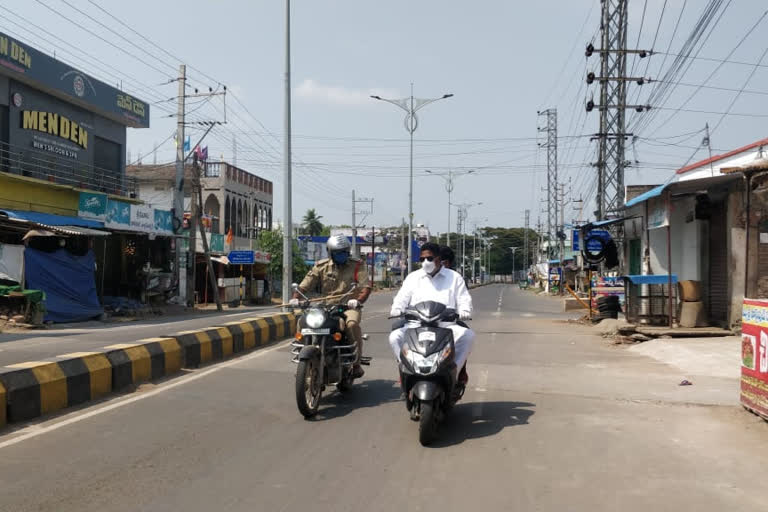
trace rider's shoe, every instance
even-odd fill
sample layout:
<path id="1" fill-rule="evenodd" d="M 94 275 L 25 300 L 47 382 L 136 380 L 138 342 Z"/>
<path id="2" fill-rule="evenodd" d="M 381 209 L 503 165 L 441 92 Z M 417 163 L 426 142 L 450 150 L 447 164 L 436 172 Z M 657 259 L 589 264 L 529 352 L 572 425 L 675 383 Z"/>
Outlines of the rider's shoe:
<path id="1" fill-rule="evenodd" d="M 365 372 L 359 364 L 353 367 L 352 377 L 356 379 L 362 377 L 365 373 Z"/>

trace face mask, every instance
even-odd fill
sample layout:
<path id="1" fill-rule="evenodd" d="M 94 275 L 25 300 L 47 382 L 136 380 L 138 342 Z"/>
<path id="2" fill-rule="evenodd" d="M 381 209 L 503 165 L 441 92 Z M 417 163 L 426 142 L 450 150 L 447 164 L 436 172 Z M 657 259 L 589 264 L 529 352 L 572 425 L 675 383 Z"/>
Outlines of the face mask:
<path id="1" fill-rule="evenodd" d="M 340 265 L 344 264 L 348 261 L 349 255 L 349 253 L 345 252 L 334 252 L 336 253 L 332 253 L 332 258 L 333 262 Z"/>
<path id="2" fill-rule="evenodd" d="M 431 274 L 435 271 L 436 267 L 436 265 L 434 261 L 425 261 L 423 262 L 422 263 L 422 268 L 427 274 Z"/>

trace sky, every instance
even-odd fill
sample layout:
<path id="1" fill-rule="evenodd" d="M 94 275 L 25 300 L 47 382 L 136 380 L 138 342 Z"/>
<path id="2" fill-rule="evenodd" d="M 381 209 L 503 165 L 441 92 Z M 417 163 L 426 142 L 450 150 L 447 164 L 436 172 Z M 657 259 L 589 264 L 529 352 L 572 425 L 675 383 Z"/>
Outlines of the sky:
<path id="1" fill-rule="evenodd" d="M 565 221 L 589 219 L 594 211 L 596 143 L 589 137 L 598 131 L 599 113 L 584 111 L 587 99 L 599 100 L 598 84 L 585 84 L 586 71 L 599 72 L 599 57 L 585 58 L 583 49 L 590 40 L 599 48 L 600 0 L 479 1 L 447 0 L 293 0 L 292 5 L 292 70 L 293 219 L 298 222 L 308 208 L 314 208 L 327 224 L 350 224 L 353 193 L 373 200 L 373 212 L 363 220 L 366 225 L 398 225 L 408 214 L 409 143 L 402 110 L 370 98 L 371 93 L 394 99 L 409 96 L 412 82 L 415 97 L 428 99 L 454 94 L 419 111 L 414 146 L 414 222 L 426 224 L 433 233 L 447 231 L 448 198 L 442 173 L 459 172 L 451 202 L 472 204 L 466 226 L 523 226 L 524 210 L 529 209 L 532 228 L 541 219 L 547 178 L 543 120 L 536 112 L 555 107 L 558 112 L 558 172 L 565 189 Z M 0 29 L 152 104 L 151 128 L 127 130 L 131 161 L 173 161 L 178 64 L 188 66 L 188 93 L 227 90 L 227 95 L 188 99 L 188 115 L 193 122 L 221 121 L 204 141 L 211 156 L 232 162 L 236 151 L 237 165 L 274 182 L 275 219 L 282 217 L 282 173 L 285 17 L 283 0 L 158 1 L 134 0 L 129 5 L 111 0 L 0 0 Z M 682 165 L 707 158 L 709 149 L 702 145 L 705 123 L 709 123 L 713 155 L 765 138 L 768 61 L 765 57 L 768 22 L 762 3 L 743 0 L 629 0 L 628 46 L 656 52 L 646 59 L 628 56 L 627 70 L 635 77 L 665 78 L 667 83 L 628 84 L 628 104 L 654 104 L 642 115 L 628 110 L 628 129 L 636 137 L 627 143 L 626 184 L 660 184 Z M 709 3 L 717 8 L 687 60 L 679 57 Z M 187 127 L 194 144 L 202 134 L 203 126 Z M 455 206 L 450 229 L 456 231 Z"/>

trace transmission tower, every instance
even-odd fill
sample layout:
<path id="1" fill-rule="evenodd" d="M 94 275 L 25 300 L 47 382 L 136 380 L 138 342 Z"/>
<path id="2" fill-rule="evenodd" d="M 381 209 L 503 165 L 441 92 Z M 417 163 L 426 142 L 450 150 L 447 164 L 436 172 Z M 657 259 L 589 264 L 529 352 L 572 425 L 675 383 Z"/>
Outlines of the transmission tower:
<path id="1" fill-rule="evenodd" d="M 596 201 L 597 207 L 596 214 L 598 221 L 617 214 L 624 208 L 624 176 L 625 168 L 628 163 L 625 158 L 625 140 L 633 135 L 625 132 L 625 109 L 632 108 L 640 112 L 650 107 L 626 104 L 628 81 L 636 81 L 640 86 L 646 81 L 642 78 L 626 77 L 626 68 L 627 54 L 638 54 L 640 58 L 646 57 L 649 52 L 642 50 L 627 50 L 627 40 L 628 0 L 601 0 L 602 5 L 601 24 L 601 48 L 597 49 L 590 43 L 586 50 L 586 56 L 590 57 L 594 53 L 600 53 L 600 76 L 595 76 L 594 72 L 587 73 L 587 83 L 591 85 L 596 79 L 600 85 L 600 102 L 597 106 L 592 99 L 588 101 L 586 107 L 588 112 L 597 107 L 600 113 L 599 133 L 594 137 L 599 141 L 598 160 L 596 164 L 598 171 L 598 189 Z"/>
<path id="2" fill-rule="evenodd" d="M 550 240 L 554 240 L 557 223 L 557 215 L 558 211 L 557 200 L 557 186 L 558 180 L 557 157 L 557 110 L 553 108 L 537 112 L 538 116 L 546 116 L 546 126 L 538 131 L 547 132 L 547 143 L 539 145 L 547 148 L 547 232 Z"/>

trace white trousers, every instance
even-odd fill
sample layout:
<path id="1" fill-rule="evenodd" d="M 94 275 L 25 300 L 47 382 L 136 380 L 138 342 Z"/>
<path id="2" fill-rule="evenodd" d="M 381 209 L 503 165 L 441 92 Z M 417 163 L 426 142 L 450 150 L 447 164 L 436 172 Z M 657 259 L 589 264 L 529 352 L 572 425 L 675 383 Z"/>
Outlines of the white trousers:
<path id="1" fill-rule="evenodd" d="M 452 330 L 453 334 L 456 354 L 455 359 L 456 365 L 459 370 L 463 367 L 467 360 L 474 344 L 475 333 L 470 329 L 454 324 L 445 327 Z M 390 333 L 389 342 L 397 361 L 400 361 L 400 353 L 402 344 L 405 334 L 406 327 L 394 330 Z"/>

